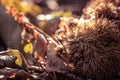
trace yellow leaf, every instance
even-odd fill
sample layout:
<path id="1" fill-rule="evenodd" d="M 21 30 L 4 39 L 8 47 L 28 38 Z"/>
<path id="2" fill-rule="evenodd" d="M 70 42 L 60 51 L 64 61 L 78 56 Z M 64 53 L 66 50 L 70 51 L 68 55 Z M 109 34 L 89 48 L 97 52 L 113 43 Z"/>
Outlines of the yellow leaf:
<path id="1" fill-rule="evenodd" d="M 25 53 L 27 53 L 32 54 L 33 50 L 33 48 L 32 43 L 27 43 L 24 47 L 23 49 Z"/>
<path id="2" fill-rule="evenodd" d="M 7 55 L 12 56 L 18 57 L 17 58 L 15 62 L 17 65 L 22 66 L 23 62 L 23 60 L 21 54 L 18 50 L 9 49 L 9 52 L 11 52 Z"/>

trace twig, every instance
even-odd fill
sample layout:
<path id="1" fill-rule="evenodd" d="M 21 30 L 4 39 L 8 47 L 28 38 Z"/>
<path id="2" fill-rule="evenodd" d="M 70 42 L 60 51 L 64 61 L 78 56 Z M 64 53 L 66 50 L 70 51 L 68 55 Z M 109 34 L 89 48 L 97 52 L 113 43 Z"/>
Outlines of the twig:
<path id="1" fill-rule="evenodd" d="M 33 25 L 33 24 L 29 22 L 28 18 L 24 16 L 25 15 L 21 12 L 18 12 L 15 8 L 11 6 L 12 7 L 7 7 L 6 10 L 7 8 L 7 13 L 11 15 L 14 19 L 14 20 L 18 22 L 18 24 L 20 24 L 23 30 L 24 28 L 28 33 L 32 34 L 35 40 L 38 38 L 38 35 L 42 34 L 42 36 L 43 34 L 49 44 L 49 42 L 51 42 L 55 44 L 56 46 L 56 47 L 60 45 L 52 38 L 47 34 L 37 27 Z"/>

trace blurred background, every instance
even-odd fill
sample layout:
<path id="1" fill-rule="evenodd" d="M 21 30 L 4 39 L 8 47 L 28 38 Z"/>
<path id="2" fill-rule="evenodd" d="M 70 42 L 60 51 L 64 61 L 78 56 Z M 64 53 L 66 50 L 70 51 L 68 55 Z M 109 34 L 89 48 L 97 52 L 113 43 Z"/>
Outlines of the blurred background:
<path id="1" fill-rule="evenodd" d="M 27 16 L 30 18 L 31 22 L 35 24 L 35 25 L 39 25 L 38 24 L 34 18 L 36 18 L 38 20 L 47 20 L 51 19 L 55 17 L 60 17 L 64 16 L 65 17 L 76 16 L 80 16 L 82 13 L 82 9 L 85 7 L 86 3 L 90 0 L 0 0 L 0 5 L 7 6 L 13 6 L 19 10 L 20 11 L 24 12 L 26 15 Z"/>

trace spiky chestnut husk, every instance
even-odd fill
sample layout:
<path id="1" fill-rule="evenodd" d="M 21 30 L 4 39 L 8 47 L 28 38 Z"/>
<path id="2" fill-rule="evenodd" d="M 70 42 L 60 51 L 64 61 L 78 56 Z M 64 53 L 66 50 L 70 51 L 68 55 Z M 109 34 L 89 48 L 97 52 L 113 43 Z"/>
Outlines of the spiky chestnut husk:
<path id="1" fill-rule="evenodd" d="M 120 20 L 120 9 L 119 8 L 120 6 L 116 6 L 116 5 L 112 3 L 107 3 L 109 4 L 105 3 L 101 3 L 99 6 L 98 8 L 97 6 L 96 12 L 96 16 L 101 17 L 101 16 L 105 18 L 117 20 Z"/>
<path id="2" fill-rule="evenodd" d="M 66 52 L 65 57 L 65 58 L 69 58 L 69 63 L 73 65 L 73 72 L 77 73 L 84 77 L 93 79 L 94 80 L 107 80 L 111 78 L 112 76 L 117 74 L 120 70 L 120 30 L 116 22 L 106 19 L 94 19 L 96 20 L 91 20 L 91 21 L 86 23 L 82 23 L 78 26 L 71 26 L 71 22 L 65 22 L 67 23 L 63 25 L 65 28 L 58 37 L 58 38 L 63 46 L 64 51 Z"/>
<path id="3" fill-rule="evenodd" d="M 118 0 L 119 1 L 115 0 L 91 0 L 86 7 L 85 9 L 84 7 L 83 14 L 84 12 L 83 16 L 86 18 L 90 18 L 94 16 L 96 17 L 94 18 L 100 18 L 101 17 L 110 19 L 119 20 L 120 20 L 120 7 L 119 9 L 120 5 L 120 1 Z"/>

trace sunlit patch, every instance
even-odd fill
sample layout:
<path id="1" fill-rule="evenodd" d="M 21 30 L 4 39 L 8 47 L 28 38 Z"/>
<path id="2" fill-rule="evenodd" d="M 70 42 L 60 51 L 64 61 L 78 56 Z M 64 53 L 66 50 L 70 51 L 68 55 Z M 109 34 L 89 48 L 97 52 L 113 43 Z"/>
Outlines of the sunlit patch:
<path id="1" fill-rule="evenodd" d="M 48 14 L 46 15 L 40 14 L 42 15 L 38 15 L 37 18 L 39 20 L 49 20 L 54 18 L 54 16 Z"/>
<path id="2" fill-rule="evenodd" d="M 0 79 L 3 79 L 5 76 L 4 75 L 0 75 Z"/>
<path id="3" fill-rule="evenodd" d="M 53 10 L 57 10 L 59 7 L 59 6 L 56 1 L 57 0 L 47 0 L 47 4 L 49 8 Z"/>

